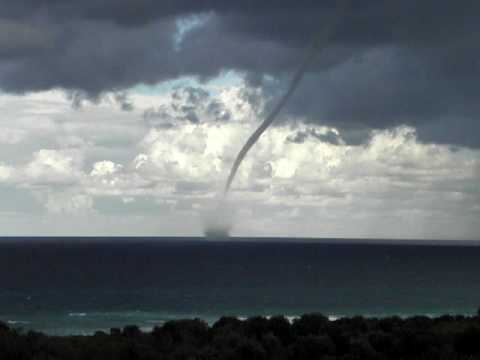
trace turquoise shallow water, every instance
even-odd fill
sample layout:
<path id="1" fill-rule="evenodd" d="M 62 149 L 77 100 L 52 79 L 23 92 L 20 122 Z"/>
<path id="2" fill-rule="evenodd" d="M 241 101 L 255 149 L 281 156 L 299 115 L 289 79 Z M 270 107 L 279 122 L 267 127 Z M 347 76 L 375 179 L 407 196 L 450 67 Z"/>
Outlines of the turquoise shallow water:
<path id="1" fill-rule="evenodd" d="M 473 314 L 480 304 L 480 246 L 403 245 L 344 243 L 334 240 L 328 243 L 280 242 L 270 239 L 269 243 L 256 239 L 241 239 L 212 243 L 193 238 L 169 239 L 84 239 L 57 239 L 6 240 L 0 241 L 0 319 L 13 326 L 39 330 L 54 334 L 80 334 L 132 324 L 148 329 L 167 320 L 188 317 L 199 317 L 211 322 L 225 314 L 241 316 L 282 314 L 294 316 L 307 312 L 320 312 L 333 317 L 358 314 L 373 316 L 425 314 L 434 316 L 446 313 Z"/>

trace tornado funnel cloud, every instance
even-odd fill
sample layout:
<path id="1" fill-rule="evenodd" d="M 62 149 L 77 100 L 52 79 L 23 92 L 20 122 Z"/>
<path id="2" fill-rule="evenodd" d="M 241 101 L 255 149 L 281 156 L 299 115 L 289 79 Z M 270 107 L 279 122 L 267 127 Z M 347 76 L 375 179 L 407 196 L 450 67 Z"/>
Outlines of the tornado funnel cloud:
<path id="1" fill-rule="evenodd" d="M 230 189 L 231 185 L 242 162 L 248 152 L 258 140 L 268 127 L 271 125 L 295 90 L 300 82 L 309 64 L 315 53 L 312 51 L 309 57 L 306 59 L 293 78 L 287 91 L 280 100 L 272 111 L 248 139 L 238 154 L 234 162 L 225 186 L 224 193 L 225 195 Z"/>
<path id="2" fill-rule="evenodd" d="M 228 194 L 232 183 L 243 160 L 249 151 L 269 126 L 274 122 L 278 115 L 298 86 L 302 79 L 308 67 L 315 57 L 316 54 L 326 45 L 329 35 L 334 24 L 338 20 L 338 15 L 331 18 L 323 28 L 321 32 L 316 35 L 313 43 L 305 58 L 298 69 L 295 73 L 291 81 L 287 90 L 273 109 L 260 125 L 248 139 L 238 154 L 234 162 L 224 188 L 224 197 Z"/>

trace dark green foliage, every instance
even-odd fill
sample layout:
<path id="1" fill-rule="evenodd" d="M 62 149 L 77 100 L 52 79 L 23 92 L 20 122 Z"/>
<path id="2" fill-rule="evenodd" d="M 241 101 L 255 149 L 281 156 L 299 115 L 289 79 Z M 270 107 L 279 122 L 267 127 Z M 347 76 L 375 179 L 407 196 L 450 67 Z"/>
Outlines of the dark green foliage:
<path id="1" fill-rule="evenodd" d="M 129 325 L 127 326 L 125 326 L 122 333 L 125 337 L 131 338 L 133 339 L 138 337 L 141 336 L 141 332 L 137 325 Z"/>
<path id="2" fill-rule="evenodd" d="M 209 329 L 207 323 L 199 319 L 192 320 L 185 320 L 169 321 L 163 325 L 162 330 L 164 335 L 172 339 L 173 344 L 184 343 L 190 344 L 196 347 L 200 347 L 204 345 L 208 341 L 209 335 Z"/>
<path id="3" fill-rule="evenodd" d="M 313 335 L 306 336 L 301 336 L 294 342 L 290 348 L 290 357 L 293 359 L 299 359 L 312 360 L 335 354 L 335 345 L 328 335 L 323 335 L 319 336 Z"/>
<path id="4" fill-rule="evenodd" d="M 257 316 L 259 317 L 253 317 L 248 319 L 244 321 L 243 327 L 245 332 L 245 335 L 250 338 L 255 338 L 259 339 L 264 334 L 269 333 L 269 321 L 264 317 Z"/>
<path id="5" fill-rule="evenodd" d="M 470 355 L 480 355 L 480 329 L 479 324 L 476 326 L 468 326 L 464 331 L 457 335 L 455 342 L 455 349 L 460 353 Z"/>
<path id="6" fill-rule="evenodd" d="M 223 317 L 210 327 L 200 319 L 171 321 L 156 327 L 149 333 L 143 332 L 136 326 L 132 325 L 119 329 L 111 329 L 109 333 L 99 331 L 90 336 L 69 336 L 63 337 L 49 336 L 33 331 L 25 332 L 12 329 L 0 321 L 0 360 L 100 360 L 105 359 L 114 360 L 261 360 L 352 359 L 362 359 L 383 360 L 387 359 L 450 360 L 480 359 L 480 317 L 444 316 L 433 319 L 421 316 L 404 319 L 393 317 L 380 319 L 359 317 L 347 318 L 331 321 L 321 314 L 307 314 L 291 323 L 281 315 L 270 318 L 255 317 L 242 321 L 233 317 Z"/>
<path id="7" fill-rule="evenodd" d="M 0 321 L 0 333 L 3 332 L 5 332 L 9 330 L 9 327 L 7 326 L 8 325 Z"/>
<path id="8" fill-rule="evenodd" d="M 399 317 L 395 316 L 393 317 L 389 317 L 381 319 L 378 322 L 378 327 L 382 330 L 386 332 L 393 332 L 401 326 L 403 326 L 403 320 Z"/>
<path id="9" fill-rule="evenodd" d="M 269 331 L 285 346 L 289 344 L 293 341 L 294 336 L 292 327 L 289 322 L 285 317 L 281 316 L 274 316 L 269 319 Z"/>
<path id="10" fill-rule="evenodd" d="M 328 318 L 320 314 L 305 314 L 298 319 L 294 320 L 293 325 L 293 331 L 296 336 L 318 335 L 319 334 L 324 333 L 327 326 L 329 322 Z"/>

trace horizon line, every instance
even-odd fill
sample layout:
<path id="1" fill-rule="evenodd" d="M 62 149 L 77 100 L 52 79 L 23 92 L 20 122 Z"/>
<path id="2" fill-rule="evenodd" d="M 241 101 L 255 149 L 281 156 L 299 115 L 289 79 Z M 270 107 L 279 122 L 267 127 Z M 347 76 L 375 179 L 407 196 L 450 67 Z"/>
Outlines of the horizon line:
<path id="1" fill-rule="evenodd" d="M 255 242 L 262 243 L 285 243 L 324 244 L 363 244 L 408 245 L 431 245 L 476 246 L 480 246 L 480 239 L 458 239 L 460 240 L 444 239 L 410 238 L 363 238 L 335 237 L 298 237 L 276 236 L 230 236 L 224 239 L 209 239 L 200 235 L 193 236 L 177 235 L 173 236 L 163 235 L 62 235 L 40 235 L 36 236 L 26 235 L 5 235 L 0 237 L 0 241 L 17 240 L 25 241 L 38 239 L 39 240 L 58 240 L 62 239 L 83 240 L 90 242 L 98 242 L 93 240 L 100 240 L 98 241 L 119 239 L 146 240 L 151 243 L 156 240 L 160 240 L 166 242 L 185 242 L 185 240 L 196 241 L 207 243 L 251 243 Z"/>

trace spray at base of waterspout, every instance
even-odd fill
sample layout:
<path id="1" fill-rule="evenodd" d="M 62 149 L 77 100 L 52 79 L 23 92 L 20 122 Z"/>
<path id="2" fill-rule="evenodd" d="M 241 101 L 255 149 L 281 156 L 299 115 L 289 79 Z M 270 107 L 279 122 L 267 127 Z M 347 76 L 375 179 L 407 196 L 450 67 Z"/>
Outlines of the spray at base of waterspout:
<path id="1" fill-rule="evenodd" d="M 211 240 L 215 241 L 228 239 L 230 238 L 229 229 L 213 228 L 214 227 L 210 228 L 206 228 L 204 232 L 204 236 L 207 240 Z"/>
<path id="2" fill-rule="evenodd" d="M 210 211 L 208 212 L 205 220 L 204 231 L 204 235 L 207 240 L 225 240 L 230 238 L 230 232 L 232 228 L 233 221 L 232 208 L 226 201 L 225 197 L 220 197 L 222 198 L 216 200 Z"/>

